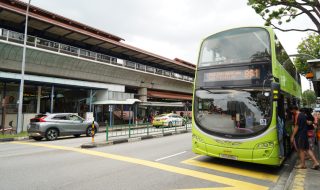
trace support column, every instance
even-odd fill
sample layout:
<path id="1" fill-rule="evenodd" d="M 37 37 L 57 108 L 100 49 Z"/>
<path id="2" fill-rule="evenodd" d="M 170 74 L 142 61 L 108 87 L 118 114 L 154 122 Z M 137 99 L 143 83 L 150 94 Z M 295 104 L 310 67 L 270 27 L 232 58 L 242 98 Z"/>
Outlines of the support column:
<path id="1" fill-rule="evenodd" d="M 91 88 L 90 93 L 90 99 L 89 112 L 92 112 L 92 106 L 93 92 Z"/>
<path id="2" fill-rule="evenodd" d="M 136 104 L 138 103 L 134 104 L 134 109 L 135 111 L 134 115 L 135 123 L 137 126 L 138 122 L 138 104 Z"/>
<path id="3" fill-rule="evenodd" d="M 147 102 L 147 88 L 146 87 L 142 87 L 138 89 L 139 100 L 142 102 Z"/>
<path id="4" fill-rule="evenodd" d="M 51 91 L 51 95 L 50 108 L 50 113 L 53 113 L 54 107 L 54 85 L 52 85 Z"/>
<path id="5" fill-rule="evenodd" d="M 3 131 L 2 131 L 4 135 L 5 122 L 6 114 L 6 108 L 7 104 L 6 99 L 6 87 L 7 83 L 5 81 L 4 83 L 2 97 L 1 104 L 2 102 L 2 115 L 1 126 L 0 130 L 2 127 Z"/>
<path id="6" fill-rule="evenodd" d="M 37 102 L 37 106 L 36 113 L 38 113 L 39 115 L 40 111 L 41 97 L 41 86 L 38 86 Z"/>
<path id="7" fill-rule="evenodd" d="M 131 123 L 131 105 L 129 105 L 129 109 L 128 116 L 129 126 Z"/>

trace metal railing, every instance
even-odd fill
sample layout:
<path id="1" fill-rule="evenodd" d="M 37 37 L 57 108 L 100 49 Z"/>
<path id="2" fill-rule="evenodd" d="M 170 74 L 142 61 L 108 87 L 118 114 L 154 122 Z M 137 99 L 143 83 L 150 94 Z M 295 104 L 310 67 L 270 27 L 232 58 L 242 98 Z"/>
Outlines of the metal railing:
<path id="1" fill-rule="evenodd" d="M 117 125 L 108 126 L 108 123 L 106 126 L 107 141 L 119 138 L 132 138 L 146 136 L 150 136 L 163 135 L 182 132 L 187 132 L 191 130 L 191 122 L 188 122 L 182 125 L 178 123 L 176 124 L 172 124 L 172 126 L 154 126 L 150 123 L 135 124 Z"/>
<path id="2" fill-rule="evenodd" d="M 28 35 L 27 40 L 27 45 L 39 48 L 57 52 L 74 56 L 97 61 L 105 63 L 112 64 L 128 68 L 158 75 L 186 81 L 193 82 L 194 78 L 192 77 L 173 72 L 149 66 L 134 62 L 118 58 L 103 54 L 98 53 L 83 49 L 68 45 L 56 42 L 33 36 Z M 0 40 L 3 40 L 23 44 L 24 36 L 23 34 L 2 28 L 0 28 Z"/>

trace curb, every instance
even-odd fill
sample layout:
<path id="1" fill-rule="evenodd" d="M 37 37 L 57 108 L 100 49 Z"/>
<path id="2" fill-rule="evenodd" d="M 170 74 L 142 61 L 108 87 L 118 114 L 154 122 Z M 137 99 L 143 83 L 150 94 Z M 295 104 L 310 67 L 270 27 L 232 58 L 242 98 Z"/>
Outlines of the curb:
<path id="1" fill-rule="evenodd" d="M 0 139 L 0 142 L 4 142 L 17 141 L 29 140 L 29 137 L 27 136 L 25 137 L 20 137 L 8 138 L 4 138 Z"/>
<path id="2" fill-rule="evenodd" d="M 139 137 L 124 138 L 113 140 L 107 142 L 97 143 L 86 143 L 81 145 L 81 148 L 92 148 L 108 146 L 110 145 L 117 144 L 132 142 L 136 142 L 138 141 L 145 140 L 149 139 L 162 137 L 175 135 L 187 133 L 192 131 L 190 131 L 184 130 L 186 131 L 170 132 L 162 134 L 148 135 L 147 135 Z"/>
<path id="3" fill-rule="evenodd" d="M 296 173 L 296 169 L 293 169 L 290 174 L 287 181 L 286 182 L 284 188 L 284 190 L 287 190 L 292 189 L 293 185 L 293 180 Z"/>
<path id="4" fill-rule="evenodd" d="M 290 173 L 287 179 L 285 185 L 284 183 L 283 189 L 286 190 L 292 189 L 294 178 L 296 174 L 296 169 L 294 167 L 297 163 L 298 161 L 296 153 L 295 155 L 292 155 L 291 159 L 295 159 L 297 161 L 293 161 L 293 166 L 289 168 L 292 168 L 288 170 L 290 171 Z M 293 152 L 292 154 L 294 154 Z"/>

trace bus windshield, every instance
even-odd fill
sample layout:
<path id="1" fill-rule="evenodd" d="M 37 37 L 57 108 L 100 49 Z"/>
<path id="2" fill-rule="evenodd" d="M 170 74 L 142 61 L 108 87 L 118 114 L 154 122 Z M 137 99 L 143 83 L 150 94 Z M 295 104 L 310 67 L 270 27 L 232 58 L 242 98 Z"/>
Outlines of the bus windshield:
<path id="1" fill-rule="evenodd" d="M 271 111 L 270 90 L 262 92 L 263 91 L 245 90 L 228 90 L 200 89 L 195 92 L 195 97 L 194 114 L 196 122 L 199 128 L 209 133 L 215 134 L 219 134 L 222 136 L 251 136 L 266 129 L 271 119 Z"/>
<path id="2" fill-rule="evenodd" d="M 266 29 L 260 28 L 238 28 L 218 33 L 207 38 L 203 43 L 201 47 L 201 51 L 199 61 L 199 67 L 204 67 L 217 65 L 222 64 L 226 64 L 237 63 L 261 61 L 271 60 L 270 54 L 270 42 L 269 35 Z"/>

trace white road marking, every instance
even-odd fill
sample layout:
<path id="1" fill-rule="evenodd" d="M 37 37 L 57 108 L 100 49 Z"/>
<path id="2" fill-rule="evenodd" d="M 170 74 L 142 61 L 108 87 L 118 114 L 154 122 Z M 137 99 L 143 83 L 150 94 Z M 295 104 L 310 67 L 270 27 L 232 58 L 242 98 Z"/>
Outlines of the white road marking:
<path id="1" fill-rule="evenodd" d="M 178 153 L 168 156 L 154 160 L 157 162 L 161 160 L 162 160 L 176 156 L 186 153 L 186 151 L 185 151 Z"/>

